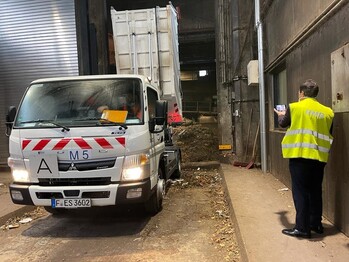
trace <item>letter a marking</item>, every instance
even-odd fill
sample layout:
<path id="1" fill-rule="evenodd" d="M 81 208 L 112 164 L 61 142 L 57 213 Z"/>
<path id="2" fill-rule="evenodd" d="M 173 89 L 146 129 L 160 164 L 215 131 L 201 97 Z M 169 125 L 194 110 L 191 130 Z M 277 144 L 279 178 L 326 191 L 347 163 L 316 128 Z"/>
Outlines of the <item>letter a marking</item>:
<path id="1" fill-rule="evenodd" d="M 38 175 L 40 171 L 43 170 L 48 170 L 52 175 L 52 173 L 48 165 L 45 160 L 46 159 L 41 159 L 41 161 L 39 167 L 37 171 L 37 173 Z M 44 167 L 43 165 L 44 163 Z"/>

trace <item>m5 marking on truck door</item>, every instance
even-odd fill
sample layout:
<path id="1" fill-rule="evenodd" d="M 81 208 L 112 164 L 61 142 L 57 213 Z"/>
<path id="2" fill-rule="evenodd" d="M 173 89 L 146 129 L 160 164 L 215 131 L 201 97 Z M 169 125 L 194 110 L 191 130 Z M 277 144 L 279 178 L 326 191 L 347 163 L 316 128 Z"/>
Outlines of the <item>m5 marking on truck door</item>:
<path id="1" fill-rule="evenodd" d="M 39 155 L 34 155 L 29 158 L 31 175 L 32 174 L 36 174 L 39 178 L 44 177 L 59 177 L 58 166 L 57 155 L 55 154 L 37 154 Z"/>

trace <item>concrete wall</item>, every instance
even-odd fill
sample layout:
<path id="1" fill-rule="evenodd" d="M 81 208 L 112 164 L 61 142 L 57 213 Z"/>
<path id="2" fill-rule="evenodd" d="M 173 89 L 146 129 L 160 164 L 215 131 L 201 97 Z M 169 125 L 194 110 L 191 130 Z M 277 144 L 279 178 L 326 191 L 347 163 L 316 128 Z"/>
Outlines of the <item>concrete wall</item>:
<path id="1" fill-rule="evenodd" d="M 216 57 L 217 61 L 217 90 L 219 106 L 220 139 L 220 143 L 232 143 L 234 156 L 232 160 L 242 162 L 249 162 L 252 157 L 253 147 L 259 120 L 259 91 L 258 87 L 249 87 L 247 84 L 247 65 L 249 61 L 257 58 L 257 51 L 253 48 L 256 44 L 256 40 L 254 28 L 254 16 L 253 1 L 235 0 L 221 0 L 216 3 L 217 12 L 216 47 L 217 53 Z M 257 143 L 255 150 L 258 154 L 259 143 Z"/>
<path id="2" fill-rule="evenodd" d="M 215 5 L 216 23 L 216 54 L 217 88 L 218 119 L 219 127 L 219 144 L 226 144 L 233 145 L 231 110 L 231 84 L 230 80 L 232 79 L 231 54 L 232 54 L 231 47 L 232 40 L 231 37 L 231 0 L 218 0 Z"/>
<path id="3" fill-rule="evenodd" d="M 233 13 L 232 29 L 233 41 L 233 77 L 232 102 L 234 115 L 233 117 L 233 127 L 235 138 L 234 142 L 236 158 L 240 161 L 249 162 L 252 157 L 254 143 L 260 117 L 259 102 L 259 90 L 258 86 L 248 86 L 247 75 L 247 64 L 252 60 L 258 59 L 256 50 L 252 49 L 256 44 L 256 36 L 254 28 L 255 19 L 254 18 L 254 3 L 243 0 L 234 0 L 232 9 Z M 257 143 L 255 150 L 257 153 L 257 162 L 259 159 L 259 143 Z"/>
<path id="4" fill-rule="evenodd" d="M 330 3 L 335 2 L 332 0 L 309 0 L 305 1 L 293 0 L 274 0 L 267 12 L 267 14 L 264 21 L 267 26 L 265 27 L 266 39 L 273 39 L 273 41 L 268 43 L 268 54 L 267 61 L 271 61 L 277 57 L 281 52 L 302 30 L 304 28 L 320 15 Z"/>
<path id="5" fill-rule="evenodd" d="M 286 64 L 288 93 L 288 102 L 296 101 L 299 86 L 305 79 L 312 78 L 319 84 L 320 90 L 318 100 L 327 106 L 331 106 L 331 53 L 349 41 L 349 27 L 344 25 L 349 25 L 349 1 L 321 1 L 316 0 L 302 1 L 288 1 L 274 0 L 266 14 L 264 26 L 266 30 L 266 66 L 268 70 L 266 81 L 266 86 L 268 90 L 269 118 L 273 118 L 272 79 L 272 72 L 278 63 L 273 63 L 277 57 L 281 57 L 278 62 Z M 336 113 L 334 123 L 334 141 L 329 162 L 325 170 L 324 190 L 323 199 L 325 216 L 346 234 L 349 235 L 349 166 L 348 155 L 349 145 L 346 141 L 349 135 L 349 113 Z M 288 170 L 288 161 L 282 158 L 280 145 L 284 132 L 276 131 L 270 124 L 268 151 L 268 156 L 270 172 L 290 187 L 290 178 Z M 326 8 L 330 3 L 343 2 L 343 5 L 315 27 L 311 27 L 304 31 Z M 287 52 L 283 53 L 290 45 L 294 39 L 305 32 L 309 32 L 299 42 Z"/>

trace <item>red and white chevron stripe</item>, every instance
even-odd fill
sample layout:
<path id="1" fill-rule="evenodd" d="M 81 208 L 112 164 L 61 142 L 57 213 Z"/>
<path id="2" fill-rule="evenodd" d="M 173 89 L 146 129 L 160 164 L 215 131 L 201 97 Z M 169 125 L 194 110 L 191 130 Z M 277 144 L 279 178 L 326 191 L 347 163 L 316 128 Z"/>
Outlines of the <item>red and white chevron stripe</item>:
<path id="1" fill-rule="evenodd" d="M 43 139 L 39 140 L 23 139 L 22 142 L 22 150 L 29 151 L 52 150 L 62 150 L 69 146 L 77 147 L 77 146 L 81 149 L 100 149 L 98 148 L 107 149 L 113 149 L 120 145 L 125 147 L 125 137 L 107 138 L 102 138 L 100 137 L 87 140 L 78 136 L 77 138 L 64 138 L 59 140 L 55 139 Z"/>

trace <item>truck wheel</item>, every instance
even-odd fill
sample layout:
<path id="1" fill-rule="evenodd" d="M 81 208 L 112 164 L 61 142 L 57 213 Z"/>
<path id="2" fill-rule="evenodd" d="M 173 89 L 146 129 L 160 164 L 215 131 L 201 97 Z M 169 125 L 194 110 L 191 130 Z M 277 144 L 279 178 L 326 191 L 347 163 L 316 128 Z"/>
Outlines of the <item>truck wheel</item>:
<path id="1" fill-rule="evenodd" d="M 58 208 L 53 208 L 48 206 L 44 206 L 44 209 L 48 212 L 55 216 L 57 215 L 61 215 L 65 214 L 67 210 L 65 209 L 60 208 L 56 209 Z"/>
<path id="2" fill-rule="evenodd" d="M 159 169 L 158 174 L 158 179 L 155 192 L 153 193 L 149 199 L 145 204 L 145 208 L 146 212 L 153 216 L 154 215 L 155 215 L 162 210 L 162 204 L 163 200 L 166 190 L 166 185 L 165 181 L 162 177 L 162 171 L 163 170 Z"/>
<path id="3" fill-rule="evenodd" d="M 180 179 L 181 177 L 181 172 L 182 174 L 181 167 L 181 160 L 179 155 L 178 159 L 177 168 L 172 175 L 172 178 L 175 179 Z"/>

